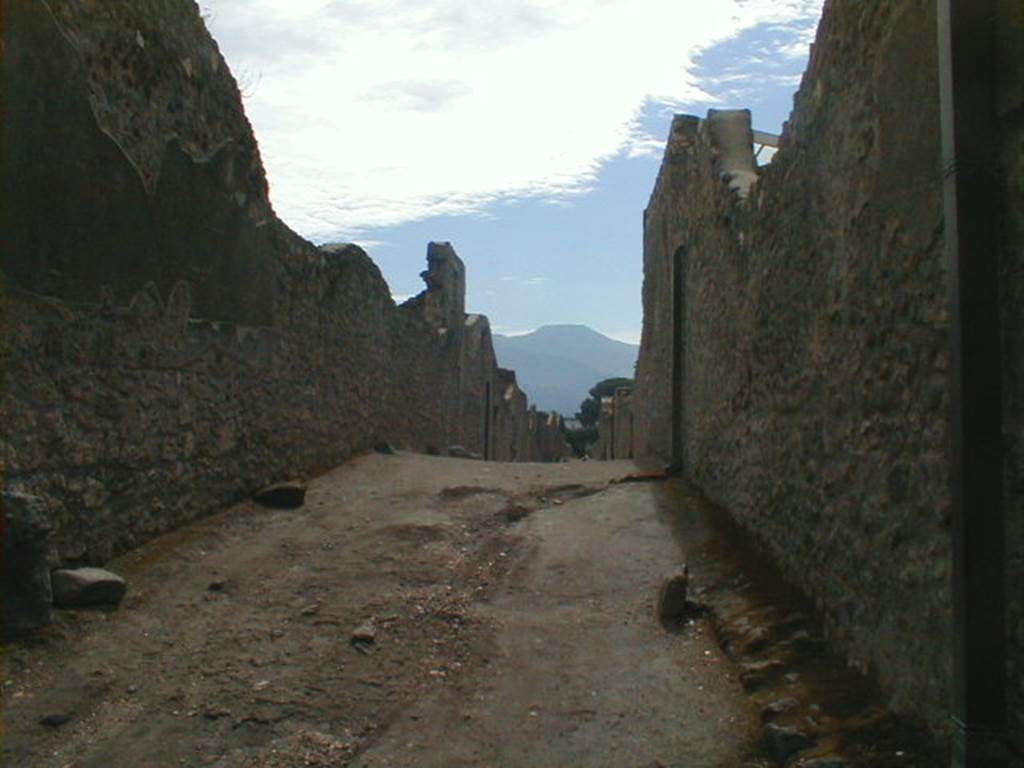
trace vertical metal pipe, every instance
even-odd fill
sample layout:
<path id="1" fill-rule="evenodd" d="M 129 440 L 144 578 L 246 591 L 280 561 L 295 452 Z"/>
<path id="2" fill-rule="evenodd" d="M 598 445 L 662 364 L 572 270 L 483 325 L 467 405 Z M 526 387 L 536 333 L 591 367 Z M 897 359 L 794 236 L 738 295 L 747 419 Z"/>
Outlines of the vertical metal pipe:
<path id="1" fill-rule="evenodd" d="M 1005 608 L 1002 418 L 1002 359 L 998 281 L 999 184 L 996 169 L 997 128 L 995 114 L 995 0 L 938 0 L 939 53 L 944 183 L 945 247 L 951 329 L 951 487 L 953 526 L 953 765 L 957 768 L 1006 766 L 1000 755 L 1006 727 Z"/>

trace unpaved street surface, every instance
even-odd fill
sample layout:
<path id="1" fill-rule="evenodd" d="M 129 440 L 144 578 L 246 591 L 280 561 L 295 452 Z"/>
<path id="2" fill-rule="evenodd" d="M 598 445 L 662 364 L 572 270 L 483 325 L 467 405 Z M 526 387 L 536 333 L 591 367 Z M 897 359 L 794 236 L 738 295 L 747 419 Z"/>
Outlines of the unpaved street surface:
<path id="1" fill-rule="evenodd" d="M 679 545 L 658 507 L 652 483 L 610 483 L 636 469 L 631 463 L 503 464 L 404 454 L 363 456 L 311 482 L 303 508 L 271 511 L 246 502 L 149 544 L 109 565 L 129 580 L 129 595 L 116 611 L 59 611 L 54 625 L 30 640 L 7 646 L 4 682 L 4 765 L 106 768 L 110 766 L 612 766 L 624 768 L 740 766 L 751 763 L 760 722 L 735 673 L 702 621 L 680 635 L 663 630 L 653 615 L 658 585 L 683 562 Z"/>

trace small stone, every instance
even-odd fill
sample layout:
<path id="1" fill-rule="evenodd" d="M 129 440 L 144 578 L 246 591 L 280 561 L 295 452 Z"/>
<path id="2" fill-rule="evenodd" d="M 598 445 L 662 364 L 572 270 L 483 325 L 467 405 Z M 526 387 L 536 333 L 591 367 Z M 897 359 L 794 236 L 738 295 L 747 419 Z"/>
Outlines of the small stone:
<path id="1" fill-rule="evenodd" d="M 373 450 L 379 454 L 388 455 L 395 455 L 397 452 L 387 441 L 377 442 L 373 447 Z"/>
<path id="2" fill-rule="evenodd" d="M 798 707 L 799 703 L 795 698 L 787 697 L 770 703 L 763 708 L 761 714 L 761 718 L 763 722 L 767 722 Z"/>
<path id="3" fill-rule="evenodd" d="M 264 488 L 254 495 L 254 500 L 265 507 L 288 509 L 301 507 L 304 503 L 306 491 L 306 486 L 298 481 L 292 480 L 271 485 Z"/>
<path id="4" fill-rule="evenodd" d="M 48 727 L 56 729 L 68 723 L 73 717 L 73 715 L 66 713 L 56 713 L 52 714 L 49 714 L 39 719 L 39 724 Z"/>
<path id="5" fill-rule="evenodd" d="M 121 577 L 109 571 L 98 568 L 85 567 L 76 569 L 59 569 L 52 572 L 51 577 L 55 604 L 64 607 L 76 607 L 103 604 L 118 604 L 126 593 L 126 583 Z"/>
<path id="6" fill-rule="evenodd" d="M 784 665 L 781 661 L 774 659 L 749 663 L 741 665 L 740 681 L 746 691 L 751 692 L 758 690 L 766 685 L 769 681 Z"/>
<path id="7" fill-rule="evenodd" d="M 663 581 L 659 590 L 657 605 L 657 618 L 664 625 L 678 624 L 684 620 L 688 614 L 687 594 L 688 590 L 688 567 L 684 565 L 681 571 L 668 577 Z"/>
<path id="8" fill-rule="evenodd" d="M 771 755 L 778 763 L 783 764 L 795 753 L 813 746 L 816 742 L 814 737 L 796 728 L 780 726 L 769 722 L 764 728 L 764 736 Z"/>
<path id="9" fill-rule="evenodd" d="M 472 459 L 476 459 L 478 460 L 482 458 L 480 454 L 471 452 L 461 445 L 453 445 L 448 447 L 447 452 L 447 456 L 455 458 Z"/>
<path id="10" fill-rule="evenodd" d="M 207 588 L 210 591 L 217 592 L 222 591 L 227 583 L 223 580 L 215 580 L 210 582 Z"/>
<path id="11" fill-rule="evenodd" d="M 376 639 L 376 629 L 372 621 L 368 621 L 361 624 L 354 629 L 351 634 L 351 643 L 358 643 L 373 644 Z"/>
<path id="12" fill-rule="evenodd" d="M 805 630 L 798 630 L 784 644 L 791 648 L 798 654 L 805 656 L 815 655 L 821 652 L 825 646 L 821 639 L 813 637 L 810 633 Z"/>
<path id="13" fill-rule="evenodd" d="M 739 644 L 739 652 L 746 654 L 753 654 L 763 650 L 769 645 L 771 632 L 767 627 L 758 625 L 746 632 Z"/>

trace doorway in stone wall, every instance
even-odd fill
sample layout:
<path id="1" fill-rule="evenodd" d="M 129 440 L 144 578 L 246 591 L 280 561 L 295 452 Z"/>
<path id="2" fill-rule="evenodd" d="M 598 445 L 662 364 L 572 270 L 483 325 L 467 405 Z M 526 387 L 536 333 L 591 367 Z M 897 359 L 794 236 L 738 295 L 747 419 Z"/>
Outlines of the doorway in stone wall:
<path id="1" fill-rule="evenodd" d="M 684 399 L 683 385 L 685 374 L 685 343 L 686 247 L 681 245 L 674 253 L 671 266 L 672 274 L 672 355 L 671 388 L 671 471 L 681 473 L 683 466 L 684 440 Z"/>

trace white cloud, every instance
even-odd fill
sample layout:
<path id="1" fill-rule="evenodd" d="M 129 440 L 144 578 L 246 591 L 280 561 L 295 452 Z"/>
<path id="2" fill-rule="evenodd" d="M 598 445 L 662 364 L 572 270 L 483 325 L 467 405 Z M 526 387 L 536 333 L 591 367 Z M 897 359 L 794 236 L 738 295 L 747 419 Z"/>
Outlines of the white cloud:
<path id="1" fill-rule="evenodd" d="M 631 159 L 647 157 L 650 158 L 659 158 L 663 156 L 665 149 L 665 140 L 644 134 L 638 134 L 630 137 L 625 146 L 626 156 Z"/>
<path id="2" fill-rule="evenodd" d="M 548 278 L 544 276 L 533 276 L 529 277 L 513 276 L 506 276 L 508 275 L 498 278 L 503 282 L 512 282 L 522 286 L 540 285 L 548 282 Z"/>
<path id="3" fill-rule="evenodd" d="M 644 104 L 709 100 L 691 72 L 694 53 L 759 22 L 788 23 L 817 16 L 821 0 L 501 0 L 485 3 L 465 0 L 203 0 L 212 29 L 234 73 L 247 73 L 246 110 L 257 134 L 278 214 L 299 232 L 316 240 L 353 238 L 366 229 L 439 215 L 473 211 L 493 201 L 530 196 L 560 199 L 589 189 L 602 162 L 624 150 L 632 157 L 656 152 L 655 139 L 640 134 L 637 121 Z"/>
<path id="4" fill-rule="evenodd" d="M 359 238 L 348 241 L 358 246 L 368 253 L 375 249 L 389 244 L 387 241 L 368 239 Z"/>

